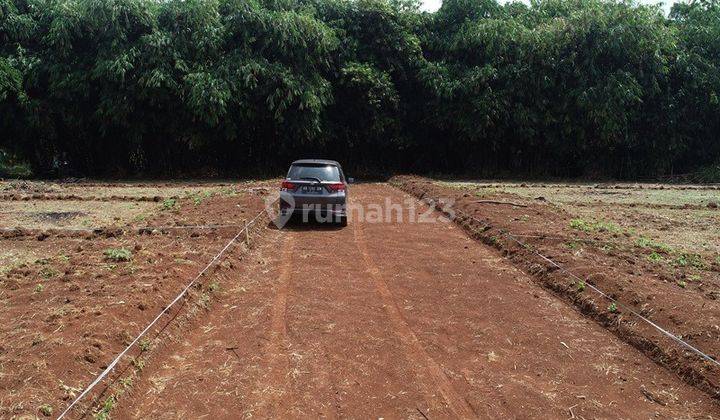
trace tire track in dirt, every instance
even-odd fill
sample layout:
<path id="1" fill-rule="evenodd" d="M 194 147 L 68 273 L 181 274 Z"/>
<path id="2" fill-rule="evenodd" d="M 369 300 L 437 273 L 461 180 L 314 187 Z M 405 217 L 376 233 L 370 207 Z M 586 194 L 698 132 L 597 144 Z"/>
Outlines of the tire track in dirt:
<path id="1" fill-rule="evenodd" d="M 290 364 L 287 353 L 290 343 L 288 336 L 286 319 L 288 295 L 289 295 L 294 253 L 295 235 L 290 231 L 282 251 L 280 274 L 277 279 L 276 293 L 272 307 L 270 341 L 265 352 L 267 356 L 265 363 L 268 367 L 268 373 L 254 393 L 261 396 L 256 406 L 257 412 L 270 417 L 277 417 L 281 398 L 284 404 L 289 404 L 285 397 L 288 386 L 288 376 Z"/>
<path id="2" fill-rule="evenodd" d="M 427 411 L 427 405 L 433 408 L 432 414 L 449 416 L 451 412 L 433 386 L 431 391 L 421 385 L 428 373 L 418 372 L 401 339 L 395 332 L 378 295 L 374 281 L 368 274 L 359 258 L 352 229 L 329 225 L 295 224 L 287 229 L 298 236 L 295 254 L 296 269 L 293 274 L 287 307 L 288 330 L 291 346 L 287 351 L 290 361 L 289 396 L 279 411 L 286 417 L 374 417 L 407 418 L 419 417 L 418 409 Z"/>
<path id="3" fill-rule="evenodd" d="M 405 320 L 393 297 L 392 293 L 388 287 L 378 267 L 374 264 L 367 247 L 361 223 L 353 223 L 353 234 L 355 243 L 361 254 L 367 273 L 371 276 L 382 299 L 384 308 L 395 331 L 405 346 L 408 354 L 417 369 L 428 372 L 433 382 L 456 417 L 463 418 L 474 418 L 479 416 L 463 397 L 456 392 L 452 384 L 436 361 L 426 352 L 423 346 Z M 423 384 L 427 392 L 431 390 L 430 384 Z M 484 413 L 486 417 L 491 417 L 491 413 Z"/>

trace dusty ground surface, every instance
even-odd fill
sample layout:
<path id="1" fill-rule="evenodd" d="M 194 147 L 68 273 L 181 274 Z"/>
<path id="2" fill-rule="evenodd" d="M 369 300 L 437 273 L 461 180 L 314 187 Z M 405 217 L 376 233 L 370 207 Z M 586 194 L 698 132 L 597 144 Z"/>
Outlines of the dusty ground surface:
<path id="1" fill-rule="evenodd" d="M 92 228 L 141 222 L 157 213 L 158 208 L 170 207 L 180 199 L 188 203 L 198 204 L 215 196 L 232 196 L 264 184 L 261 182 L 227 183 L 210 183 L 206 182 L 188 183 L 177 182 L 161 183 L 60 183 L 21 181 L 0 182 L 0 202 L 4 203 L 0 211 L 0 226 L 5 230 L 18 227 L 26 229 L 81 228 Z"/>
<path id="2" fill-rule="evenodd" d="M 444 185 L 466 188 L 476 188 L 478 194 L 508 193 L 531 200 L 541 196 L 570 213 L 584 220 L 609 222 L 626 231 L 645 236 L 679 251 L 702 253 L 711 261 L 720 254 L 720 186 L 649 184 L 557 184 L 465 182 L 448 182 Z"/>
<path id="3" fill-rule="evenodd" d="M 488 191 L 484 186 L 464 185 L 450 185 L 422 178 L 399 177 L 392 180 L 395 184 L 418 197 L 453 200 L 457 221 L 473 236 L 502 251 L 516 266 L 531 272 L 539 284 L 551 290 L 660 363 L 675 371 L 688 382 L 703 389 L 711 395 L 720 395 L 720 369 L 714 364 L 700 358 L 666 337 L 629 312 L 628 308 L 650 319 L 716 359 L 720 348 L 720 268 L 716 255 L 687 253 L 647 238 L 642 232 L 626 230 L 606 220 L 582 219 L 542 196 L 531 198 L 502 191 Z M 537 256 L 536 252 L 543 254 L 584 280 L 580 281 L 559 270 Z M 587 288 L 587 284 L 596 286 L 618 301 L 621 306 L 613 307 L 610 302 Z M 520 246 L 507 233 L 525 244 Z"/>
<path id="4" fill-rule="evenodd" d="M 58 414 L 112 359 L 180 290 L 236 232 L 238 228 L 194 229 L 155 229 L 154 226 L 212 224 L 239 224 L 251 218 L 263 208 L 264 193 L 255 182 L 208 187 L 204 184 L 171 184 L 168 191 L 164 185 L 133 185 L 130 193 L 121 186 L 92 186 L 33 183 L 4 183 L 0 187 L 28 198 L 0 197 L 0 227 L 5 229 L 0 237 L 0 356 L 0 418 Z M 56 200 L 51 197 L 35 198 L 29 195 L 34 190 L 48 187 L 63 196 L 71 189 L 82 199 Z M 202 308 L 209 299 L 213 287 L 204 284 L 192 292 L 189 302 Z M 128 259 L 113 259 L 105 253 L 112 249 L 129 251 Z M 137 204 L 144 206 L 143 218 L 134 218 Z M 141 203 L 134 200 L 136 196 L 161 197 Z M 117 197 L 111 202 L 95 199 L 102 194 Z M 27 214 L 40 213 L 47 217 L 28 220 Z M 129 366 L 132 358 L 127 358 L 120 366 L 122 371 Z M 136 361 L 130 371 L 143 369 L 141 363 Z M 149 341 L 142 344 L 145 349 L 152 345 Z M 86 230 L 71 230 L 88 225 Z M 107 190 L 99 195 L 95 190 Z"/>
<path id="5" fill-rule="evenodd" d="M 120 398 L 112 414 L 115 418 L 344 417 L 385 418 L 514 417 L 587 418 L 707 418 L 720 416 L 720 407 L 706 394 L 688 384 L 541 287 L 494 249 L 477 243 L 454 223 L 407 223 L 408 217 L 438 217 L 421 206 L 413 208 L 408 196 L 387 184 L 357 185 L 352 189 L 353 201 L 375 209 L 389 209 L 386 199 L 402 205 L 392 210 L 406 215 L 402 223 L 395 217 L 382 223 L 365 213 L 365 220 L 352 220 L 347 228 L 295 224 L 283 230 L 269 229 L 253 253 L 223 278 L 209 314 L 177 334 L 152 358 L 129 392 Z"/>

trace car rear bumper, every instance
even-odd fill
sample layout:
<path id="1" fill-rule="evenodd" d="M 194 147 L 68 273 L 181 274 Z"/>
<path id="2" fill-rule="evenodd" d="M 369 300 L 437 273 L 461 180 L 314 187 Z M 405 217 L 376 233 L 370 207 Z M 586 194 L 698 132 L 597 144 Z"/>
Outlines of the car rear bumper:
<path id="1" fill-rule="evenodd" d="M 279 204 L 281 214 L 309 214 L 346 216 L 346 196 L 345 192 L 339 192 L 334 194 L 318 195 L 283 192 L 280 197 Z"/>
<path id="2" fill-rule="evenodd" d="M 331 215 L 341 217 L 346 217 L 347 215 L 346 209 L 344 205 L 331 206 L 329 205 L 308 205 L 301 207 L 281 207 L 279 212 L 283 215 L 293 214 L 294 215 L 317 215 L 324 216 Z"/>

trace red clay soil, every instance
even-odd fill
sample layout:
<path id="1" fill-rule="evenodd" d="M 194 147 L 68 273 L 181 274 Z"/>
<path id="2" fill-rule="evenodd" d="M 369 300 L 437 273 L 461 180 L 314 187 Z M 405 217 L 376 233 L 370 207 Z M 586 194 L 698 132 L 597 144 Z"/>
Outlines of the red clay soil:
<path id="1" fill-rule="evenodd" d="M 677 267 L 649 262 L 648 255 L 652 250 L 635 246 L 632 239 L 618 233 L 580 232 L 569 227 L 572 215 L 543 199 L 529 200 L 505 193 L 483 198 L 527 205 L 523 207 L 479 202 L 475 187 L 453 188 L 421 177 L 394 177 L 390 182 L 414 196 L 437 201 L 453 200 L 457 222 L 472 236 L 500 250 L 516 266 L 532 274 L 537 283 L 550 290 L 662 365 L 674 371 L 688 383 L 701 389 L 717 400 L 720 396 L 720 369 L 714 364 L 697 356 L 621 308 L 614 312 L 610 310 L 610 302 L 588 289 L 582 290 L 577 281 L 540 258 L 534 252 L 539 252 L 608 294 L 620 302 L 665 328 L 716 359 L 720 346 L 720 269 L 715 261 L 705 267 L 700 281 L 690 281 L 690 267 Z M 508 238 L 505 232 L 509 232 L 527 244 L 524 248 Z M 581 244 L 581 250 L 573 249 L 568 243 Z"/>
<path id="2" fill-rule="evenodd" d="M 257 249 L 221 281 L 209 313 L 175 335 L 153 356 L 129 392 L 122 396 L 112 414 L 114 418 L 194 418 L 301 417 L 426 418 L 519 417 L 580 418 L 717 417 L 720 409 L 716 402 L 538 285 L 535 280 L 512 265 L 498 251 L 469 238 L 461 228 L 450 222 L 408 223 L 408 217 L 427 214 L 425 207 L 389 184 L 355 185 L 352 190 L 353 203 L 388 211 L 386 199 L 402 205 L 403 220 L 377 221 L 378 217 L 351 220 L 348 228 L 296 223 L 282 230 L 268 230 Z"/>
<path id="3" fill-rule="evenodd" d="M 25 247 L 45 257 L 36 262 L 15 268 L 0 278 L 0 369 L 0 419 L 48 414 L 50 406 L 53 416 L 58 415 L 70 402 L 162 309 L 205 265 L 235 233 L 238 229 L 216 229 L 212 230 L 152 230 L 146 235 L 88 235 L 73 237 L 46 235 L 33 242 L 26 237 L 0 239 L 0 246 L 9 245 Z M 242 193 L 236 196 L 218 195 L 196 205 L 190 200 L 180 200 L 180 210 L 162 212 L 155 218 L 138 224 L 111 228 L 121 232 L 137 232 L 142 226 L 164 224 L 242 223 L 262 211 L 264 196 L 261 191 Z M 110 261 L 103 252 L 110 248 L 125 248 L 132 252 L 131 261 Z M 206 284 L 191 292 L 190 301 L 203 303 L 209 292 Z M 92 411 L 92 402 L 99 394 L 94 392 L 80 407 Z M 127 371 L 131 358 L 125 358 L 116 371 Z M 173 312 L 166 319 L 171 319 L 177 314 Z"/>

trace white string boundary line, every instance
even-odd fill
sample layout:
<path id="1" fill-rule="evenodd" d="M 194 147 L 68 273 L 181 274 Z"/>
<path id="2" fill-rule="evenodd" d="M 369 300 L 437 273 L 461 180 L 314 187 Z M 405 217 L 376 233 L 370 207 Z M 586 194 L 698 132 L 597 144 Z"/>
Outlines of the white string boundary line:
<path id="1" fill-rule="evenodd" d="M 151 323 L 147 325 L 125 349 L 120 353 L 116 357 L 96 379 L 88 385 L 85 389 L 56 419 L 61 420 L 71 409 L 103 379 L 106 377 L 119 361 L 157 321 L 176 303 L 180 300 L 201 276 L 210 268 L 241 235 L 249 227 L 266 211 L 262 210 L 225 245 L 225 246 L 207 265 L 175 298 L 172 302 L 168 305 L 155 317 Z"/>
<path id="2" fill-rule="evenodd" d="M 500 233 L 507 236 L 524 248 L 532 250 L 535 254 L 551 264 L 563 272 L 580 281 L 597 293 L 611 302 L 626 310 L 640 319 L 653 327 L 663 334 L 690 350 L 703 359 L 708 361 L 720 367 L 720 362 L 710 356 L 654 322 L 637 312 L 632 308 L 614 299 L 600 289 L 581 278 L 558 264 L 535 249 L 519 240 L 511 233 L 500 230 Z M 487 228 L 493 228 L 488 224 L 483 222 L 461 210 L 453 208 L 452 210 L 458 212 L 482 225 Z M 452 216 L 454 220 L 457 217 Z"/>

